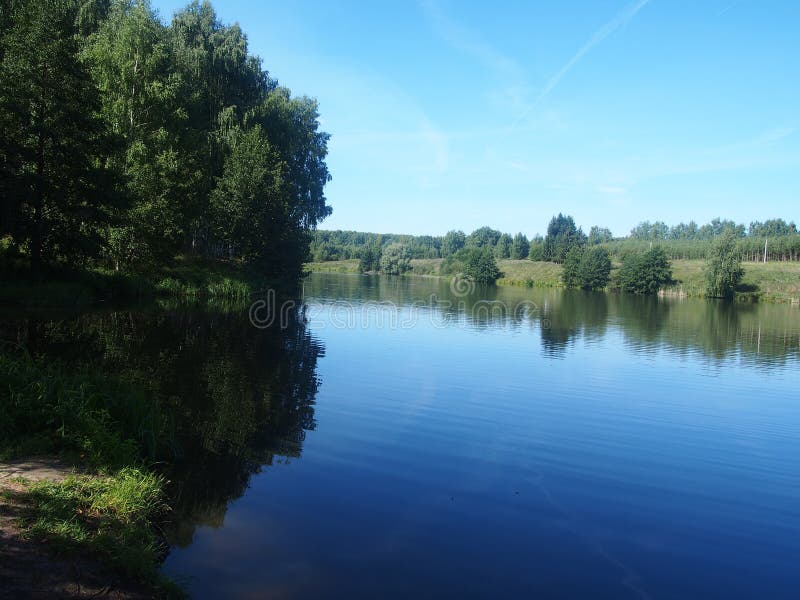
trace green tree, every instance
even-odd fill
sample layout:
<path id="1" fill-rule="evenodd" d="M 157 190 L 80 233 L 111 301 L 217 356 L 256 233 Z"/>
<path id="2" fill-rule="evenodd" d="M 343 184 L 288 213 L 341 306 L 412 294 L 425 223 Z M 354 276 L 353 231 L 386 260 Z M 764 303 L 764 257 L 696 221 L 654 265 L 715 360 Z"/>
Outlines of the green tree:
<path id="1" fill-rule="evenodd" d="M 107 126 L 120 140 L 119 150 L 111 159 L 121 172 L 130 202 L 129 210 L 115 216 L 117 224 L 110 231 L 111 256 L 116 265 L 141 266 L 148 263 L 163 263 L 171 259 L 181 248 L 194 217 L 207 207 L 205 196 L 197 196 L 203 180 L 202 169 L 196 150 L 198 135 L 188 124 L 184 98 L 192 96 L 177 70 L 167 31 L 145 1 L 119 0 L 112 4 L 107 17 L 89 38 L 84 55 L 90 65 L 102 97 L 102 114 Z"/>
<path id="2" fill-rule="evenodd" d="M 442 257 L 446 257 L 453 256 L 463 248 L 465 244 L 466 237 L 463 231 L 452 230 L 447 232 L 442 241 L 441 250 Z"/>
<path id="3" fill-rule="evenodd" d="M 627 292 L 642 294 L 655 294 L 664 286 L 672 283 L 672 274 L 670 262 L 662 248 L 657 246 L 646 252 L 630 254 L 624 258 L 619 274 L 620 287 Z"/>
<path id="4" fill-rule="evenodd" d="M 610 254 L 607 249 L 594 246 L 586 249 L 583 254 L 580 265 L 579 274 L 580 284 L 583 289 L 601 289 L 606 287 L 610 279 L 611 266 L 612 267 Z"/>
<path id="5" fill-rule="evenodd" d="M 583 246 L 586 242 L 586 237 L 580 228 L 577 228 L 572 217 L 559 213 L 558 216 L 552 218 L 548 226 L 547 236 L 545 237 L 542 254 L 542 260 L 555 262 L 559 263 L 563 262 L 570 249 L 574 246 Z"/>
<path id="6" fill-rule="evenodd" d="M 477 248 L 488 247 L 492 250 L 496 246 L 502 234 L 500 231 L 484 226 L 474 231 L 468 235 L 465 241 L 465 246 Z"/>
<path id="7" fill-rule="evenodd" d="M 605 248 L 595 247 L 585 247 L 573 246 L 568 252 L 563 265 L 562 279 L 565 287 L 580 287 L 584 289 L 603 289 L 608 283 L 610 278 L 611 260 L 609 252 Z"/>
<path id="8" fill-rule="evenodd" d="M 464 266 L 464 275 L 476 283 L 489 284 L 493 284 L 502 274 L 499 270 L 492 250 L 488 247 L 469 247 L 462 250 L 459 257 Z"/>
<path id="9" fill-rule="evenodd" d="M 500 259 L 506 259 L 510 257 L 512 244 L 513 241 L 510 235 L 504 232 L 498 239 L 497 243 L 495 247 L 495 256 Z"/>
<path id="10" fill-rule="evenodd" d="M 612 241 L 613 237 L 612 233 L 609 229 L 596 226 L 592 226 L 588 238 L 588 245 L 595 245 Z"/>
<path id="11" fill-rule="evenodd" d="M 738 237 L 735 231 L 729 230 L 716 238 L 712 246 L 710 257 L 706 266 L 706 292 L 709 297 L 728 298 L 732 297 L 737 286 L 741 281 L 744 275 L 744 270 L 741 263 L 741 253 L 736 244 Z"/>
<path id="12" fill-rule="evenodd" d="M 384 248 L 380 260 L 380 269 L 384 274 L 395 275 L 401 275 L 411 269 L 409 250 L 406 245 L 397 243 L 391 243 Z"/>
<path id="13" fill-rule="evenodd" d="M 260 127 L 256 126 L 251 130 L 241 133 L 225 163 L 224 171 L 211 195 L 211 204 L 215 218 L 215 237 L 226 244 L 229 254 L 241 256 L 246 262 L 259 266 L 267 275 L 278 276 L 299 268 L 304 258 L 293 247 L 297 241 L 297 224 L 292 222 L 292 208 L 287 201 L 284 176 L 285 166 L 264 135 Z"/>
<path id="14" fill-rule="evenodd" d="M 10 219 L 4 229 L 10 229 L 16 244 L 27 246 L 33 269 L 37 271 L 44 260 L 58 257 L 73 261 L 80 257 L 96 255 L 100 249 L 100 234 L 112 196 L 109 182 L 102 159 L 108 147 L 108 140 L 97 114 L 99 107 L 98 93 L 87 69 L 78 56 L 77 3 L 54 0 L 13 3 L 9 23 L 0 43 L 0 127 L 4 204 Z"/>
<path id="15" fill-rule="evenodd" d="M 512 259 L 517 260 L 525 259 L 528 257 L 530 250 L 530 245 L 526 236 L 521 233 L 517 233 L 514 237 L 512 242 L 510 256 Z"/>
<path id="16" fill-rule="evenodd" d="M 573 246 L 567 253 L 563 262 L 562 281 L 565 287 L 580 287 L 581 283 L 580 275 L 582 258 L 584 253 L 583 248 L 579 246 Z"/>
<path id="17" fill-rule="evenodd" d="M 359 261 L 359 272 L 363 273 L 378 270 L 380 264 L 381 254 L 381 249 L 376 245 L 370 244 L 364 246 Z"/>

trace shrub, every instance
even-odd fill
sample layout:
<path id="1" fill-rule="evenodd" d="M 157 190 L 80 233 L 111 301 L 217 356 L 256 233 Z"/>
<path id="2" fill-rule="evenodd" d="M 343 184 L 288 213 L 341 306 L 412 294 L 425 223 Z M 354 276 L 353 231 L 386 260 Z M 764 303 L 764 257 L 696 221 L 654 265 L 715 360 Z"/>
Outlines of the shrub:
<path id="1" fill-rule="evenodd" d="M 464 275 L 477 283 L 482 283 L 486 284 L 493 283 L 502 275 L 497 265 L 491 249 L 487 247 L 480 248 L 466 248 L 460 252 L 460 257 L 464 265 Z"/>
<path id="2" fill-rule="evenodd" d="M 660 288 L 672 282 L 672 275 L 671 266 L 666 254 L 659 246 L 642 253 L 633 253 L 626 256 L 619 273 L 619 280 L 620 286 L 624 291 L 639 294 L 656 294 Z"/>
<path id="3" fill-rule="evenodd" d="M 407 245 L 396 243 L 391 243 L 383 249 L 380 261 L 380 268 L 383 273 L 393 275 L 400 275 L 411 269 L 410 254 Z"/>

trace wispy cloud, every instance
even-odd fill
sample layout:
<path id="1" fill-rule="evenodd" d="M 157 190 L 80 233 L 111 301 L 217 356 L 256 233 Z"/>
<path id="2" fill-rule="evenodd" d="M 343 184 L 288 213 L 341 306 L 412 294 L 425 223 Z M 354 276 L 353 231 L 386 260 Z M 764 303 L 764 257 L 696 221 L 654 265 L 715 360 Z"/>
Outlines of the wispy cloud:
<path id="1" fill-rule="evenodd" d="M 477 33 L 458 24 L 448 17 L 434 0 L 420 0 L 419 5 L 431 21 L 439 35 L 454 49 L 469 55 L 476 59 L 479 63 L 501 75 L 517 80 L 522 78 L 523 71 L 515 61 L 497 50 L 487 42 Z"/>
<path id="2" fill-rule="evenodd" d="M 590 51 L 618 29 L 628 24 L 644 6 L 648 4 L 651 0 L 638 0 L 625 8 L 612 19 L 595 32 L 558 72 L 551 77 L 535 99 L 515 121 L 514 128 L 549 94 L 556 88 L 561 81 Z"/>

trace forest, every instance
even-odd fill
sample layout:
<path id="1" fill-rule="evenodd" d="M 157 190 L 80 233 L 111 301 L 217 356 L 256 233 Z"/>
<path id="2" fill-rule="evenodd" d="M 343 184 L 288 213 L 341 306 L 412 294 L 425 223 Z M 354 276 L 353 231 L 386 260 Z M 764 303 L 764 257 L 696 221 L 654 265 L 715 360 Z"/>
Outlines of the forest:
<path id="1" fill-rule="evenodd" d="M 306 260 L 312 231 L 331 211 L 323 192 L 330 175 L 325 161 L 329 136 L 319 128 L 318 103 L 309 97 L 292 95 L 249 50 L 247 36 L 239 26 L 221 23 L 210 3 L 193 1 L 165 24 L 146 0 L 0 0 L 0 263 L 5 278 L 42 277 L 59 269 L 96 270 L 114 273 L 154 273 L 180 259 L 237 263 L 266 277 L 297 279 Z"/>

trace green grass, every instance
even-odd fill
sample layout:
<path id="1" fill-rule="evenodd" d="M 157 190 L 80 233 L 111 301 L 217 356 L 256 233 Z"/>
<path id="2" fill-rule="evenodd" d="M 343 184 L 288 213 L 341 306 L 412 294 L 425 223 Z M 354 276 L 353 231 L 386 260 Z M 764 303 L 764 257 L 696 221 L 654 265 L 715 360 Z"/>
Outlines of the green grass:
<path id="1" fill-rule="evenodd" d="M 150 586 L 160 595 L 178 595 L 180 590 L 159 576 L 160 559 L 165 549 L 157 534 L 157 525 L 166 512 L 164 480 L 144 466 L 148 457 L 154 455 L 156 440 L 167 444 L 169 439 L 158 403 L 140 385 L 107 377 L 85 370 L 74 370 L 60 364 L 36 360 L 5 347 L 0 355 L 0 457 L 7 458 L 45 453 L 56 454 L 79 461 L 89 474 L 69 477 L 62 482 L 38 482 L 29 484 L 21 499 L 29 509 L 22 526 L 31 537 L 45 541 L 57 552 L 91 554 L 119 572 Z"/>
<path id="2" fill-rule="evenodd" d="M 58 554 L 78 553 L 95 557 L 125 576 L 154 587 L 166 595 L 175 595 L 179 590 L 164 580 L 159 574 L 157 566 L 166 549 L 152 523 L 161 518 L 168 508 L 164 498 L 164 482 L 161 477 L 136 468 L 125 468 L 111 475 L 72 475 L 60 482 L 40 481 L 26 484 L 21 499 L 28 508 L 23 520 L 23 526 L 27 535 L 34 539 L 45 541 Z"/>
<path id="3" fill-rule="evenodd" d="M 329 273 L 359 273 L 359 259 L 349 259 L 347 260 L 321 262 L 310 262 L 305 265 L 305 269 L 310 272 Z"/>
<path id="4" fill-rule="evenodd" d="M 772 302 L 797 302 L 800 297 L 800 262 L 775 262 L 764 263 L 745 262 L 743 265 L 745 272 L 744 278 L 736 295 L 739 300 L 756 300 Z M 666 291 L 683 294 L 690 296 L 701 297 L 705 296 L 705 261 L 701 260 L 672 260 L 673 278 L 679 282 Z"/>
<path id="5" fill-rule="evenodd" d="M 556 263 L 525 260 L 499 260 L 498 265 L 503 275 L 498 281 L 498 285 L 524 285 L 530 287 L 564 287 L 561 279 L 562 267 Z"/>

